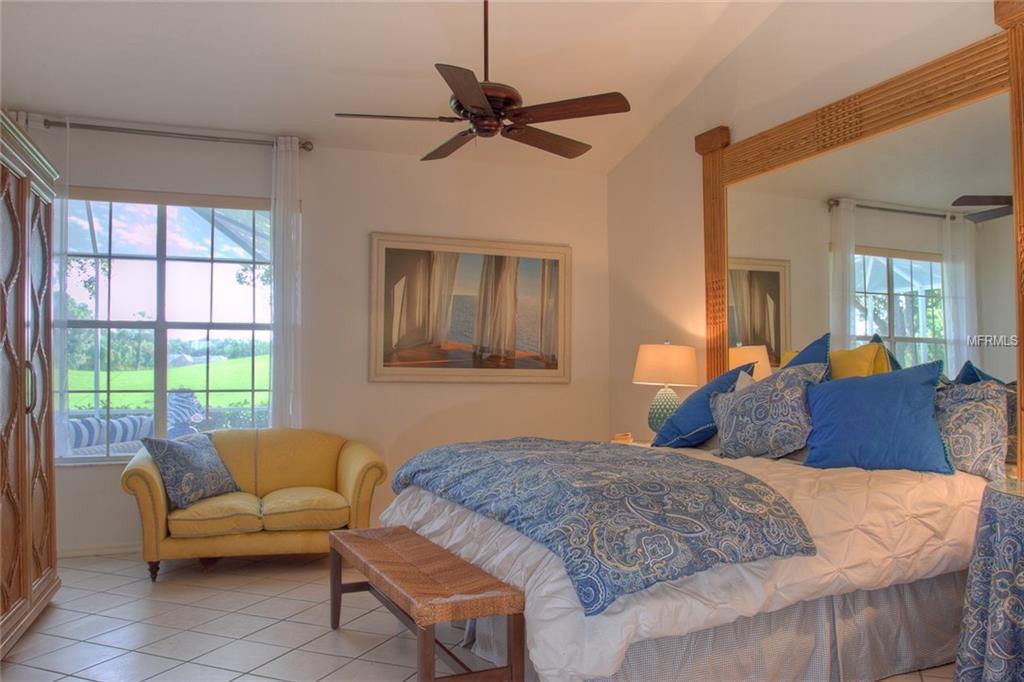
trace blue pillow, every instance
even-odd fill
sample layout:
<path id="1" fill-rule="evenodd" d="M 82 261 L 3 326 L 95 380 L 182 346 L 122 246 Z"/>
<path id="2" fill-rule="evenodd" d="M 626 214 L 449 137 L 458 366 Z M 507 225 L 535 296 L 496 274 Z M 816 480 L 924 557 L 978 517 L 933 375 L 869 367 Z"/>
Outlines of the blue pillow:
<path id="1" fill-rule="evenodd" d="M 174 509 L 183 509 L 203 499 L 240 490 L 216 450 L 209 435 L 201 433 L 187 435 L 175 440 L 143 438 L 142 442 L 152 457 L 160 473 L 169 500 Z"/>
<path id="2" fill-rule="evenodd" d="M 807 387 L 807 399 L 813 427 L 807 441 L 808 449 L 807 465 L 821 468 L 858 467 L 865 469 L 907 469 L 926 472 L 953 473 L 953 468 L 936 420 L 935 397 L 943 362 L 937 361 L 906 369 L 865 377 L 852 377 Z"/>
<path id="3" fill-rule="evenodd" d="M 823 380 L 828 381 L 831 377 L 830 352 L 830 333 L 826 333 L 821 337 L 812 342 L 805 347 L 784 366 L 791 367 L 803 364 L 822 364 L 826 365 L 825 375 Z"/>
<path id="4" fill-rule="evenodd" d="M 893 371 L 902 369 L 902 365 L 898 361 L 896 357 L 888 347 L 886 347 L 882 339 L 876 332 L 870 339 L 869 343 L 876 343 L 882 345 L 886 352 L 890 366 L 890 371 Z"/>
<path id="5" fill-rule="evenodd" d="M 809 384 L 821 382 L 826 370 L 825 364 L 816 363 L 783 368 L 770 376 L 747 387 L 730 393 L 713 395 L 711 402 L 712 412 L 719 432 L 721 455 L 728 458 L 755 457 L 779 458 L 803 448 L 811 428 L 811 423 L 806 404 L 806 388 Z"/>
<path id="6" fill-rule="evenodd" d="M 968 359 L 962 367 L 956 376 L 953 383 L 958 384 L 965 384 L 967 385 L 984 381 L 995 381 L 1002 385 L 1006 383 L 978 368 Z"/>
<path id="7" fill-rule="evenodd" d="M 755 363 L 749 363 L 721 375 L 712 380 L 691 394 L 662 426 L 653 442 L 653 446 L 679 448 L 696 446 L 706 442 L 718 432 L 711 411 L 710 400 L 714 393 L 727 393 L 732 391 L 741 372 L 752 373 Z"/>

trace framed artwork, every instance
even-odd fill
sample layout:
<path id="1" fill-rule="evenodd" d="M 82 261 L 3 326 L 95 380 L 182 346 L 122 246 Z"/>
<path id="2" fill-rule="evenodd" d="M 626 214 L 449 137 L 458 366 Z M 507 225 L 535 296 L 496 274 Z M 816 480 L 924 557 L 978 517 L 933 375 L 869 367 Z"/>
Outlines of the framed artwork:
<path id="1" fill-rule="evenodd" d="M 737 258 L 730 258 L 727 289 L 728 297 L 728 330 L 730 346 L 763 345 L 767 347 L 771 364 L 776 367 L 780 364 L 781 356 L 790 343 L 790 265 L 788 260 Z"/>
<path id="2" fill-rule="evenodd" d="M 488 241 L 382 233 L 371 234 L 370 381 L 461 382 L 569 382 L 571 251 L 569 246 L 506 241 Z"/>

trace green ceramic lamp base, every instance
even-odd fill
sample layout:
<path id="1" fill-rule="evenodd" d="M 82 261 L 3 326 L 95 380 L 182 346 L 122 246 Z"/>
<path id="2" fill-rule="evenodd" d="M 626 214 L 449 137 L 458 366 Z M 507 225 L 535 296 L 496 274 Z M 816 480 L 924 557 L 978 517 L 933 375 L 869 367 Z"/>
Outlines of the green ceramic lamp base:
<path id="1" fill-rule="evenodd" d="M 663 386 L 657 393 L 650 406 L 648 416 L 648 425 L 653 432 L 657 433 L 667 419 L 673 415 L 682 402 L 674 390 L 667 386 Z"/>

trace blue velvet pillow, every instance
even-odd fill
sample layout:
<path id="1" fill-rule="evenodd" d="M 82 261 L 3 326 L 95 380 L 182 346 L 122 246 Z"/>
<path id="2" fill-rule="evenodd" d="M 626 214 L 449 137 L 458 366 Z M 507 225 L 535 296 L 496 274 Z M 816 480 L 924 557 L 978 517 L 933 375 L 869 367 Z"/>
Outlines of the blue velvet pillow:
<path id="1" fill-rule="evenodd" d="M 711 408 L 720 437 L 719 444 L 722 455 L 727 458 L 754 457 L 779 458 L 803 448 L 811 428 L 811 423 L 806 404 L 806 389 L 809 384 L 818 383 L 823 379 L 826 369 L 825 364 L 815 363 L 783 368 L 774 374 L 743 389 L 738 389 L 732 393 L 716 394 L 712 397 Z"/>
<path id="2" fill-rule="evenodd" d="M 813 427 L 807 441 L 808 451 L 806 465 L 822 468 L 855 467 L 866 469 L 903 469 L 951 474 L 953 469 L 936 420 L 936 389 L 943 362 L 938 361 L 901 370 L 865 377 L 846 378 L 808 387 L 807 398 Z"/>
<path id="3" fill-rule="evenodd" d="M 698 446 L 713 437 L 717 432 L 710 405 L 711 396 L 716 393 L 727 393 L 733 390 L 741 372 L 752 373 L 755 363 L 749 363 L 723 374 L 712 380 L 691 394 L 662 426 L 653 442 L 653 446 L 678 448 Z"/>
<path id="4" fill-rule="evenodd" d="M 893 371 L 902 369 L 902 365 L 898 361 L 896 357 L 889 348 L 885 346 L 884 341 L 876 332 L 871 338 L 869 342 L 872 343 L 876 343 L 882 345 L 886 352 L 889 361 L 890 371 Z"/>
<path id="5" fill-rule="evenodd" d="M 826 368 L 824 380 L 828 381 L 831 377 L 830 350 L 830 333 L 826 333 L 821 337 L 812 342 L 806 346 L 784 366 L 791 367 L 804 364 L 824 364 Z"/>
<path id="6" fill-rule="evenodd" d="M 143 438 L 142 442 L 151 455 L 161 475 L 168 498 L 173 508 L 183 509 L 203 499 L 240 490 L 213 445 L 210 437 L 203 433 L 195 433 L 173 440 Z"/>
<path id="7" fill-rule="evenodd" d="M 961 368 L 954 380 L 954 384 L 971 384 L 983 381 L 995 381 L 1003 385 L 1004 382 L 978 368 L 968 359 Z"/>

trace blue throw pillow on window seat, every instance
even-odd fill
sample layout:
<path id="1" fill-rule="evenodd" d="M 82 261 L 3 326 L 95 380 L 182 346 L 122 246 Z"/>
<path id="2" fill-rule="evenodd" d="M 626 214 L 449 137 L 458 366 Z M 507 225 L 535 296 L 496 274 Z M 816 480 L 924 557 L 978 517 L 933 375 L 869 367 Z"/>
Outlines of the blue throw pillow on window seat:
<path id="1" fill-rule="evenodd" d="M 674 448 L 695 447 L 704 443 L 713 437 L 717 431 L 710 403 L 712 395 L 719 393 L 727 393 L 733 390 L 741 372 L 752 373 L 755 363 L 749 363 L 723 374 L 710 381 L 687 397 L 676 411 L 662 426 L 652 444 L 656 447 L 670 447 Z"/>
<path id="2" fill-rule="evenodd" d="M 846 378 L 807 387 L 807 398 L 812 427 L 807 440 L 808 456 L 805 465 L 823 468 L 858 467 L 865 469 L 902 469 L 950 474 L 954 471 L 936 419 L 936 390 L 943 363 L 938 361 L 910 368 L 872 376 Z"/>
<path id="3" fill-rule="evenodd" d="M 830 333 L 825 333 L 824 335 L 813 341 L 796 354 L 784 367 L 792 367 L 804 364 L 824 364 L 826 368 L 823 381 L 827 381 L 831 379 L 830 339 Z"/>

